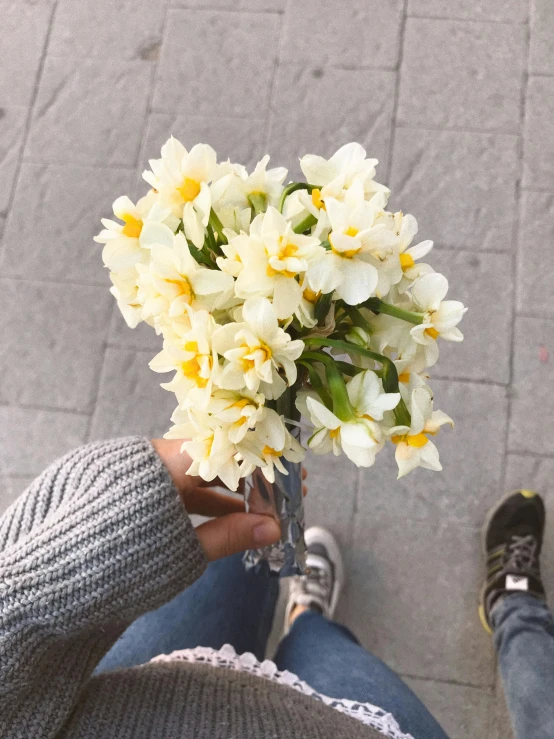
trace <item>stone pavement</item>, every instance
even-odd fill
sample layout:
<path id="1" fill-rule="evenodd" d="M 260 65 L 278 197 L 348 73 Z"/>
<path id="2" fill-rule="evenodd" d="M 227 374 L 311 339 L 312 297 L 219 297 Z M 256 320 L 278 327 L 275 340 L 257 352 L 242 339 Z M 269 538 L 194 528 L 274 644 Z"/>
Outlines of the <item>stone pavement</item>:
<path id="1" fill-rule="evenodd" d="M 486 509 L 508 485 L 536 486 L 547 498 L 554 527 L 554 277 L 554 9 L 550 0 L 439 0 L 151 0 L 0 0 L 0 301 L 0 507 L 5 507 L 46 464 L 69 448 L 90 439 L 129 433 L 162 434 L 173 405 L 146 364 L 159 345 L 151 330 L 127 330 L 114 308 L 94 236 L 115 195 L 142 191 L 138 174 L 171 132 L 187 144 L 210 142 L 221 155 L 252 164 L 266 152 L 297 175 L 297 157 L 306 151 L 328 155 L 345 142 L 357 140 L 380 160 L 379 178 L 393 187 L 392 205 L 417 215 L 422 238 L 434 239 L 433 265 L 451 278 L 452 294 L 471 308 L 462 326 L 467 337 L 464 345 L 444 345 L 434 384 L 438 405 L 457 420 L 456 431 L 440 433 L 443 474 L 418 471 L 397 484 L 393 465 L 380 458 L 377 467 L 363 471 L 335 458 L 310 459 L 309 521 L 328 525 L 340 538 L 349 563 L 349 582 L 339 614 L 369 647 L 407 678 L 455 739 L 510 736 L 492 649 L 476 618 L 476 603 L 481 571 L 478 531 Z M 554 536 L 547 537 L 545 576 L 554 597 Z"/>

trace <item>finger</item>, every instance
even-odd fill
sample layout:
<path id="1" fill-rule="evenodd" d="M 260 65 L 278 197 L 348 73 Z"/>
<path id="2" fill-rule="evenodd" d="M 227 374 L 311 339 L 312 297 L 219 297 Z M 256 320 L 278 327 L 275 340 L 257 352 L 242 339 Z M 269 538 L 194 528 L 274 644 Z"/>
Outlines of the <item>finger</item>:
<path id="1" fill-rule="evenodd" d="M 307 470 L 304 468 L 302 468 L 302 479 L 305 480 L 308 474 Z"/>
<path id="2" fill-rule="evenodd" d="M 192 514 L 199 514 L 210 517 L 228 515 L 226 514 L 245 512 L 245 504 L 243 500 L 206 488 L 199 488 L 190 492 L 186 498 L 186 507 L 188 512 Z"/>
<path id="3" fill-rule="evenodd" d="M 304 498 L 307 495 L 308 491 L 308 487 L 305 485 L 303 485 L 302 487 L 302 491 Z"/>
<path id="4" fill-rule="evenodd" d="M 275 520 L 267 516 L 244 513 L 233 513 L 223 517 L 213 519 L 196 528 L 196 533 L 208 560 L 214 560 L 250 549 L 255 549 L 275 543 L 280 537 L 280 528 Z"/>

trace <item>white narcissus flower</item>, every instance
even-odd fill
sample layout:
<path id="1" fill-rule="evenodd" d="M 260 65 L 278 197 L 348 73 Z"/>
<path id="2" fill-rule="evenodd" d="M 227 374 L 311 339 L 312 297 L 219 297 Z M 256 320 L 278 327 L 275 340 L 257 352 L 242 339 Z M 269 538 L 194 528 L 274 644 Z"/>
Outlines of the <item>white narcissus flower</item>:
<path id="1" fill-rule="evenodd" d="M 291 462 L 300 462 L 304 459 L 305 451 L 295 438 L 286 429 L 283 419 L 272 409 L 264 408 L 261 416 L 254 430 L 247 433 L 242 442 L 236 446 L 246 465 L 242 475 L 251 474 L 256 467 L 260 468 L 268 481 L 272 483 L 275 481 L 275 468 L 287 476 L 288 472 L 282 462 L 281 458 Z"/>
<path id="2" fill-rule="evenodd" d="M 224 252 L 235 258 L 218 261 L 221 268 L 229 272 L 238 271 L 235 292 L 238 297 L 245 299 L 257 296 L 271 298 L 278 319 L 286 319 L 292 316 L 300 304 L 303 294 L 301 282 L 309 266 L 315 263 L 325 255 L 325 251 L 317 238 L 295 234 L 289 222 L 274 208 L 270 206 L 266 212 L 258 215 L 251 224 L 249 234 L 241 233 L 228 244 Z M 237 261 L 244 266 L 240 269 L 236 268 Z"/>
<path id="3" fill-rule="evenodd" d="M 187 305 L 197 309 L 211 309 L 222 305 L 232 295 L 233 277 L 225 273 L 200 266 L 191 255 L 186 239 L 182 233 L 174 234 L 167 228 L 165 232 L 165 239 L 160 227 L 158 237 L 158 243 L 151 247 L 151 259 L 148 265 L 137 265 L 139 276 L 138 298 L 143 308 L 143 317 L 154 319 L 165 316 L 171 318 L 185 315 Z"/>
<path id="4" fill-rule="evenodd" d="M 218 382 L 221 388 L 232 390 L 240 390 L 246 387 L 253 392 L 261 392 L 269 399 L 274 399 L 280 396 L 288 385 L 294 384 L 297 376 L 295 361 L 303 351 L 304 343 L 300 340 L 292 340 L 289 334 L 279 327 L 275 312 L 270 302 L 264 298 L 251 298 L 245 302 L 242 310 L 243 322 L 223 325 L 213 334 L 213 345 L 218 354 L 224 358 L 226 362 Z M 286 382 L 281 376 L 281 371 L 285 374 Z"/>
<path id="5" fill-rule="evenodd" d="M 173 426 L 163 437 L 170 439 L 185 439 L 180 450 L 190 455 L 192 462 L 187 471 L 188 475 L 197 475 L 206 481 L 211 481 L 218 477 L 231 491 L 236 491 L 241 475 L 241 469 L 238 462 L 236 446 L 229 439 L 228 429 L 219 422 L 217 418 L 197 409 L 183 410 L 178 407 L 172 416 Z"/>
<path id="6" fill-rule="evenodd" d="M 232 165 L 232 171 L 216 183 L 212 189 L 213 207 L 219 215 L 219 208 L 227 210 L 229 206 L 238 206 L 242 208 L 251 207 L 248 198 L 252 196 L 260 197 L 267 205 L 278 206 L 283 189 L 282 183 L 287 175 L 287 168 L 279 167 L 267 170 L 267 165 L 270 159 L 269 155 L 265 155 L 257 164 L 253 172 L 249 175 L 243 166 Z"/>
<path id="7" fill-rule="evenodd" d="M 299 402 L 299 409 L 302 410 L 304 401 L 316 430 L 307 443 L 316 454 L 323 454 L 332 450 L 335 455 L 339 455 L 341 451 L 358 466 L 368 467 L 373 465 L 376 455 L 384 445 L 383 431 L 377 421 L 381 421 L 385 412 L 394 409 L 400 400 L 400 393 L 385 393 L 380 379 L 372 371 L 368 370 L 356 375 L 347 385 L 347 392 L 354 414 L 347 420 L 341 420 L 312 395 Z"/>
<path id="8" fill-rule="evenodd" d="M 378 193 L 382 194 L 385 204 L 390 193 L 389 189 L 373 180 L 378 159 L 366 159 L 366 151 L 360 144 L 350 143 L 343 146 L 327 161 L 322 157 L 308 154 L 300 159 L 300 166 L 308 183 L 319 186 L 320 192 L 315 195 L 314 200 L 318 208 L 318 195 L 323 202 L 327 196 L 342 200 L 347 190 L 351 187 L 354 182 L 359 182 L 363 185 L 364 195 L 367 199 Z"/>
<path id="9" fill-rule="evenodd" d="M 414 309 L 425 314 L 423 323 L 412 328 L 410 332 L 416 342 L 422 344 L 428 344 L 436 340 L 439 336 L 446 340 L 458 342 L 463 340 L 463 335 L 456 327 L 467 310 L 460 301 L 443 300 L 448 290 L 448 282 L 444 275 L 433 273 L 423 276 L 414 283 L 411 293 L 414 303 Z"/>
<path id="10" fill-rule="evenodd" d="M 205 310 L 194 311 L 187 305 L 186 310 L 190 324 L 190 329 L 178 337 L 173 335 L 171 339 L 165 339 L 163 349 L 148 364 L 153 371 L 162 373 L 175 371 L 175 375 L 170 382 L 161 384 L 162 388 L 174 392 L 180 404 L 186 406 L 206 407 L 210 399 L 213 383 L 217 378 L 219 368 L 217 356 L 211 344 L 212 335 L 218 326 L 211 315 Z"/>
<path id="11" fill-rule="evenodd" d="M 419 386 L 412 391 L 407 403 L 411 416 L 411 426 L 396 426 L 389 430 L 392 442 L 396 445 L 395 457 L 399 468 L 398 479 L 420 466 L 426 469 L 437 471 L 442 470 L 437 448 L 429 438 L 429 435 L 436 435 L 442 425 L 447 424 L 454 426 L 452 419 L 441 411 L 433 411 L 433 397 L 429 386 Z"/>
<path id="12" fill-rule="evenodd" d="M 149 161 L 152 171 L 145 171 L 142 176 L 159 194 L 161 203 L 170 207 L 175 215 L 183 218 L 185 234 L 198 248 L 202 248 L 204 241 L 204 230 L 208 223 L 211 207 L 211 196 L 209 184 L 218 174 L 216 152 L 209 145 L 197 144 L 188 152 L 182 144 L 171 136 L 161 150 L 161 159 Z"/>
<path id="13" fill-rule="evenodd" d="M 240 392 L 219 389 L 215 389 L 212 394 L 206 407 L 206 411 L 218 418 L 221 423 L 225 425 L 228 431 L 230 441 L 235 444 L 241 442 L 248 431 L 255 428 L 263 413 L 265 398 L 261 393 L 253 393 L 245 389 Z"/>
<path id="14" fill-rule="evenodd" d="M 355 183 L 347 193 L 343 203 L 333 198 L 326 198 L 327 215 L 331 226 L 331 231 L 328 237 L 331 249 L 325 253 L 324 258 L 316 262 L 308 271 L 308 280 L 311 288 L 317 292 L 327 293 L 335 291 L 336 297 L 342 299 L 350 305 L 358 305 L 373 295 L 377 286 L 379 277 L 375 262 L 374 254 L 385 248 L 391 238 L 383 224 L 374 225 L 376 213 L 375 208 L 363 198 L 363 191 L 360 183 Z"/>
<path id="15" fill-rule="evenodd" d="M 438 360 L 439 354 L 438 346 L 436 340 L 423 343 L 417 343 L 411 332 L 414 325 L 392 316 L 381 314 L 370 319 L 374 330 L 371 336 L 371 347 L 374 351 L 387 356 L 396 355 L 398 359 L 404 361 L 411 366 L 412 370 L 419 373 L 430 367 L 434 366 Z M 411 302 L 401 302 L 398 307 L 408 310 L 414 310 Z"/>
<path id="16" fill-rule="evenodd" d="M 139 199 L 135 205 L 127 196 L 121 196 L 113 204 L 113 214 L 124 223 L 118 223 L 109 219 L 102 219 L 104 229 L 93 239 L 98 243 L 105 244 L 102 255 L 104 263 L 112 272 L 121 272 L 133 267 L 139 262 L 145 263 L 149 255 L 142 249 L 147 249 L 154 243 L 158 223 L 169 227 L 172 231 L 176 229 L 179 221 L 171 212 L 171 210 L 160 206 L 156 194 L 150 191 L 147 195 Z"/>

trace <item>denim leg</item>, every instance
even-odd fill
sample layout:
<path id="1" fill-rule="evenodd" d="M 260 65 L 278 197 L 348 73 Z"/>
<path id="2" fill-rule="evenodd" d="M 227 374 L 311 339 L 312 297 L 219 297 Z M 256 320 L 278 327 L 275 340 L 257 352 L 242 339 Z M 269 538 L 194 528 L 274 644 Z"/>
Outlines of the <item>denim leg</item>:
<path id="1" fill-rule="evenodd" d="M 201 578 L 171 601 L 158 609 L 142 616 L 132 623 L 96 668 L 96 673 L 145 663 L 159 654 L 166 654 L 178 649 L 184 649 L 202 646 L 219 649 L 226 643 L 231 644 L 239 654 L 247 651 L 254 653 L 259 660 L 263 660 L 267 641 L 271 629 L 274 611 L 279 589 L 278 580 L 246 571 L 242 563 L 242 553 L 210 563 Z"/>
<path id="2" fill-rule="evenodd" d="M 421 702 L 398 676 L 379 659 L 364 649 L 346 627 L 328 620 L 315 611 L 306 611 L 295 620 L 289 633 L 279 645 L 275 660 L 279 670 L 290 670 L 320 693 L 335 698 L 373 704 L 393 714 L 402 731 L 420 739 L 447 739 L 446 734 Z"/>
<path id="3" fill-rule="evenodd" d="M 491 619 L 494 629 L 494 638 L 505 695 L 516 739 L 552 739 L 554 733 L 554 620 L 552 613 L 543 601 L 524 593 L 504 596 L 491 611 Z"/>

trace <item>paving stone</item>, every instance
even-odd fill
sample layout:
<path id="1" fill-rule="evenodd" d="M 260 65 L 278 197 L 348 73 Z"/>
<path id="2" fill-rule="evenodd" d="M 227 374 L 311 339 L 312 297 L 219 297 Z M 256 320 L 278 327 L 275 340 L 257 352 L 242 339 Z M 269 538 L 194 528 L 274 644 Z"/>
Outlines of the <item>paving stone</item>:
<path id="1" fill-rule="evenodd" d="M 152 356 L 156 353 L 161 350 L 163 342 L 162 337 L 157 335 L 154 329 L 144 322 L 139 324 L 135 329 L 132 329 L 126 324 L 116 303 L 113 300 L 113 308 L 108 337 L 108 344 L 116 348 L 128 348 L 142 350 L 148 350 L 152 352 Z"/>
<path id="2" fill-rule="evenodd" d="M 226 13 L 221 11 L 169 10 L 156 83 L 153 107 L 157 112 L 178 113 L 189 115 L 264 118 L 267 110 L 270 84 L 278 51 L 280 22 L 279 16 L 271 14 L 249 13 Z"/>
<path id="3" fill-rule="evenodd" d="M 19 408 L 7 406 L 0 406 L 0 449 L 8 475 L 26 476 L 37 475 L 53 461 L 84 441 L 89 419 L 86 415 L 61 412 Z"/>
<path id="4" fill-rule="evenodd" d="M 523 191 L 522 196 L 520 214 L 518 263 L 518 284 L 517 303 L 519 312 L 533 313 L 554 318 L 554 281 L 551 270 L 544 268 L 552 259 L 554 239 L 554 193 L 539 193 Z"/>
<path id="5" fill-rule="evenodd" d="M 2 33 L 0 39 L 0 58 L 2 62 L 0 69 L 0 106 L 27 106 L 31 103 L 41 59 L 46 40 L 52 9 L 51 4 L 6 0 L 0 0 L 0 16 L 2 20 Z"/>
<path id="6" fill-rule="evenodd" d="M 0 214 L 6 215 L 16 174 L 27 113 L 27 108 L 18 107 L 0 108 L 0 181 L 3 185 L 0 189 Z"/>
<path id="7" fill-rule="evenodd" d="M 528 81 L 524 129 L 523 188 L 542 189 L 553 191 L 554 187 L 554 77 L 537 77 L 531 76 Z"/>
<path id="8" fill-rule="evenodd" d="M 298 163 L 299 156 L 309 153 L 330 156 L 343 144 L 356 140 L 367 148 L 368 156 L 380 159 L 377 180 L 386 180 L 396 75 L 392 72 L 382 71 L 309 68 L 304 66 L 284 65 L 278 70 L 272 106 L 268 149 L 276 160 L 289 168 L 289 174 L 292 179 L 302 176 Z"/>
<path id="9" fill-rule="evenodd" d="M 25 159 L 35 162 L 94 165 L 135 166 L 138 155 L 150 90 L 152 65 L 143 61 L 129 61 L 92 59 L 72 60 L 69 64 L 68 59 L 48 56 L 45 64 L 25 152 Z"/>
<path id="10" fill-rule="evenodd" d="M 351 548 L 352 524 L 357 488 L 358 473 L 356 467 L 344 456 L 338 458 L 331 455 L 317 456 L 309 451 L 303 464 L 308 473 L 307 481 L 308 494 L 305 500 L 306 513 L 305 517 L 307 526 L 319 525 L 329 529 L 337 538 L 347 558 Z"/>
<path id="11" fill-rule="evenodd" d="M 490 739 L 514 739 L 510 718 L 503 691 L 500 677 L 497 678 L 496 697 L 493 717 L 493 723 L 491 730 Z"/>
<path id="12" fill-rule="evenodd" d="M 428 17 L 482 21 L 499 21 L 524 22 L 527 18 L 527 2 L 523 0 L 472 0 L 461 3 L 453 3 L 448 0 L 408 0 L 408 15 Z"/>
<path id="13" fill-rule="evenodd" d="M 408 685 L 418 696 L 442 726 L 450 739 L 468 739 L 468 737 L 489 737 L 488 727 L 495 704 L 495 698 L 492 690 L 482 689 L 467 686 L 436 681 L 411 678 L 404 678 Z"/>
<path id="14" fill-rule="evenodd" d="M 103 59 L 141 59 L 147 61 L 155 61 L 159 54 L 165 3 L 159 2 L 146 3 L 141 0 L 125 0 L 115 3 L 108 0 L 75 3 L 70 0 L 60 0 L 57 7 L 48 48 L 49 55 L 72 57 L 99 57 Z"/>
<path id="15" fill-rule="evenodd" d="M 413 521 L 407 512 L 402 518 L 385 520 L 357 514 L 348 584 L 339 608 L 340 619 L 355 631 L 362 644 L 400 674 L 467 683 L 477 686 L 492 687 L 494 675 L 493 653 L 490 638 L 484 631 L 477 616 L 478 591 L 482 580 L 482 568 L 479 531 L 449 522 Z"/>
<path id="16" fill-rule="evenodd" d="M 515 185 L 518 174 L 517 138 L 510 136 L 444 131 L 420 131 L 413 129 L 396 129 L 391 180 L 392 193 L 391 206 L 414 214 L 418 220 L 421 238 L 433 238 L 438 245 L 479 250 L 492 249 L 506 251 L 512 250 L 512 236 L 515 207 Z"/>
<path id="17" fill-rule="evenodd" d="M 517 317 L 515 327 L 514 361 L 509 442 L 509 450 L 515 452 L 526 452 L 554 455 L 554 435 L 545 431 L 554 416 L 554 397 L 552 390 L 554 383 L 554 320 Z"/>
<path id="18" fill-rule="evenodd" d="M 524 25 L 519 25 L 408 18 L 406 24 L 399 96 L 398 121 L 401 125 L 419 127 L 462 128 L 511 133 L 519 133 L 521 87 L 526 50 Z"/>
<path id="19" fill-rule="evenodd" d="M 545 502 L 546 510 L 546 534 L 541 555 L 541 564 L 548 601 L 551 605 L 554 601 L 554 537 L 552 533 L 554 529 L 554 457 L 525 456 L 517 454 L 508 454 L 507 459 L 504 488 L 506 492 L 511 490 L 522 489 L 529 489 L 534 490 L 542 496 Z"/>
<path id="20" fill-rule="evenodd" d="M 177 404 L 175 395 L 160 388 L 160 382 L 169 381 L 172 375 L 161 375 L 150 370 L 148 363 L 155 354 L 151 352 L 115 349 L 110 347 L 107 351 L 101 377 L 99 393 L 91 427 L 90 439 L 94 440 L 134 434 L 142 435 L 151 438 L 163 436 L 171 425 L 170 417 Z"/>
<path id="21" fill-rule="evenodd" d="M 264 13 L 273 13 L 282 12 L 286 5 L 286 0 L 194 0 L 194 4 L 189 0 L 171 0 L 171 7 L 191 7 L 193 4 L 195 9 L 218 9 L 232 11 L 248 11 Z"/>
<path id="22" fill-rule="evenodd" d="M 436 522 L 447 521 L 472 526 L 480 526 L 489 507 L 497 500 L 502 480 L 505 430 L 507 421 L 506 388 L 497 386 L 431 379 L 430 383 L 435 395 L 435 408 L 442 410 L 452 417 L 456 425 L 454 429 L 445 426 L 433 440 L 439 450 L 443 471 L 435 472 L 419 468 L 397 481 L 397 468 L 394 458 L 394 446 L 389 445 L 380 453 L 373 467 L 361 470 L 361 481 L 357 517 L 363 521 L 377 522 L 391 518 L 401 521 L 407 517 L 411 519 Z"/>
<path id="23" fill-rule="evenodd" d="M 0 324 L 0 401 L 12 404 L 29 405 L 83 411 L 90 411 L 94 398 L 97 378 L 102 360 L 102 349 L 107 332 L 112 298 L 106 288 L 64 284 L 23 282 L 18 280 L 0 279 L 0 315 L 4 316 Z"/>
<path id="24" fill-rule="evenodd" d="M 127 194 L 134 175 L 133 170 L 126 170 L 50 165 L 36 165 L 23 163 L 21 170 L 10 215 L 6 229 L 4 254 L 0 264 L 0 272 L 5 276 L 14 276 L 29 279 L 48 279 L 106 285 L 109 283 L 108 271 L 104 268 L 101 256 L 103 247 L 93 241 L 93 236 L 101 230 L 101 217 L 113 217 L 111 205 L 118 195 Z M 38 223 L 41 230 L 37 234 Z"/>
<path id="25" fill-rule="evenodd" d="M 531 0 L 530 25 L 530 49 L 529 70 L 531 74 L 543 74 L 552 75 L 554 68 L 554 15 L 551 0 Z"/>
<path id="26" fill-rule="evenodd" d="M 316 0 L 299 0 L 288 4 L 284 18 L 283 37 L 281 59 L 283 63 L 291 62 L 296 64 L 359 68 L 364 67 L 395 68 L 398 61 L 400 28 L 403 3 L 399 0 L 390 0 L 386 4 L 373 0 L 351 0 L 347 3 L 342 3 L 338 0 L 327 0 L 323 3 Z"/>
<path id="27" fill-rule="evenodd" d="M 513 287 L 512 282 L 512 261 L 504 255 L 435 249 L 427 259 L 436 271 L 445 274 L 449 281 L 450 289 L 448 298 L 462 301 L 469 309 L 459 326 L 465 337 L 462 343 L 439 341 L 441 352 L 438 364 L 432 371 L 433 376 L 479 380 L 487 380 L 498 383 L 509 383 L 509 357 L 511 344 Z"/>
<path id="28" fill-rule="evenodd" d="M 182 142 L 188 149 L 198 143 L 209 143 L 217 152 L 219 161 L 224 161 L 229 158 L 234 162 L 238 162 L 249 168 L 253 168 L 266 152 L 263 143 L 265 125 L 263 119 L 253 120 L 214 117 L 199 117 L 152 113 L 149 118 L 140 171 L 147 167 L 147 161 L 152 158 L 159 158 L 161 147 L 167 140 L 171 134 Z M 143 180 L 143 187 L 147 186 Z"/>
<path id="29" fill-rule="evenodd" d="M 0 475 L 0 515 L 15 501 L 27 486 L 23 484 L 24 480 L 20 480 L 18 479 Z"/>

